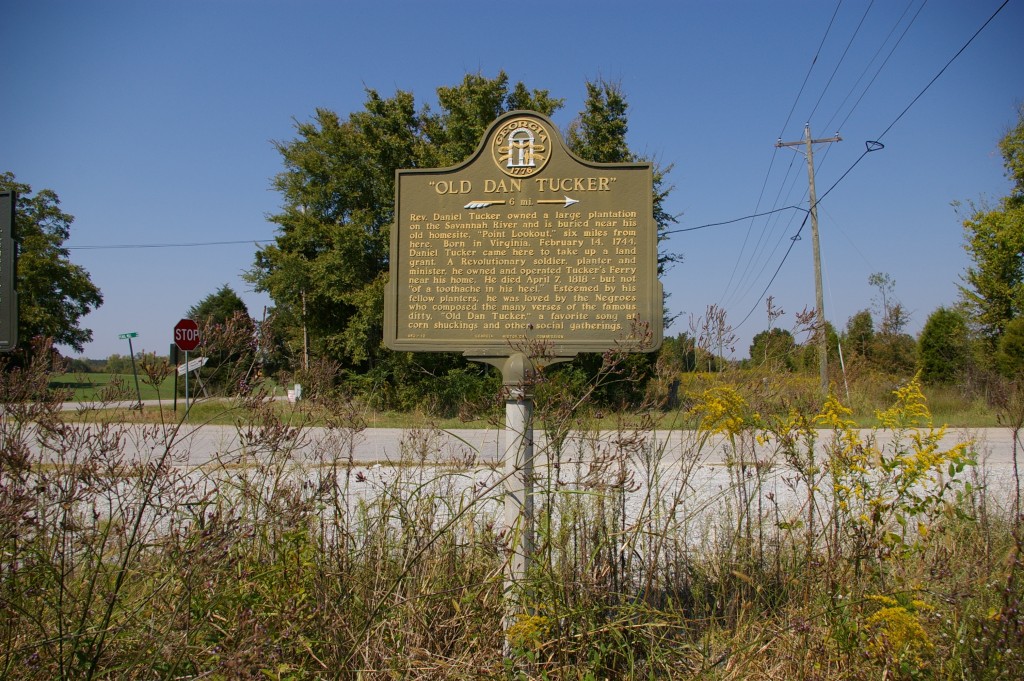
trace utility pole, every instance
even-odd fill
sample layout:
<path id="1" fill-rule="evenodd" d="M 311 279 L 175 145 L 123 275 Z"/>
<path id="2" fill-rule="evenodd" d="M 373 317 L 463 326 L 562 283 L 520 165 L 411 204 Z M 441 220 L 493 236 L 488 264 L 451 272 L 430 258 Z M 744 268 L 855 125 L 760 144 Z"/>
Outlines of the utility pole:
<path id="1" fill-rule="evenodd" d="M 780 137 L 775 147 L 797 147 L 805 144 L 809 184 L 809 197 L 816 294 L 816 312 L 818 324 L 818 344 L 819 366 L 822 393 L 827 394 L 829 385 L 828 380 L 827 357 L 827 336 L 825 322 L 821 265 L 815 186 L 815 177 L 813 161 L 813 144 L 819 144 L 837 142 L 842 140 L 838 133 L 834 137 L 812 140 L 809 123 L 805 124 L 804 139 L 792 142 L 783 142 Z"/>

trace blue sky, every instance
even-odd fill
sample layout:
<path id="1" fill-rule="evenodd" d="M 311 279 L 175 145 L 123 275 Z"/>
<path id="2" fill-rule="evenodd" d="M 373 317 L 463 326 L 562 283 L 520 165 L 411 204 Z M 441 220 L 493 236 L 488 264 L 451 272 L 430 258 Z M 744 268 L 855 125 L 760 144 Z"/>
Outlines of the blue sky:
<path id="1" fill-rule="evenodd" d="M 553 119 L 564 129 L 580 109 L 588 78 L 618 82 L 628 98 L 631 147 L 671 167 L 669 209 L 684 230 L 808 202 L 804 156 L 775 146 L 776 139 L 799 140 L 808 121 L 816 139 L 840 133 L 844 142 L 815 148 L 827 319 L 840 328 L 877 293 L 866 281 L 872 272 L 889 273 L 916 335 L 933 309 L 956 302 L 958 280 L 968 263 L 954 201 L 996 200 L 1009 190 L 996 144 L 1013 123 L 1024 93 L 1024 1 L 1011 0 L 926 91 L 922 91 L 1002 4 L 1002 0 L 862 0 L 731 2 L 430 2 L 283 0 L 74 1 L 8 0 L 0 24 L 4 93 L 0 114 L 0 167 L 36 189 L 52 188 L 75 219 L 67 246 L 103 292 L 105 304 L 82 321 L 95 335 L 83 354 L 94 359 L 128 351 L 118 334 L 136 330 L 135 348 L 167 353 L 173 326 L 188 308 L 226 283 L 240 294 L 256 319 L 271 301 L 242 281 L 259 241 L 273 239 L 274 227 L 265 219 L 281 205 L 269 181 L 283 166 L 271 142 L 293 139 L 295 125 L 323 106 L 344 115 L 362 107 L 367 87 L 387 96 L 401 88 L 436 109 L 435 88 L 458 83 L 469 71 L 493 78 L 499 71 L 567 101 Z M 685 258 L 662 279 L 672 312 L 682 315 L 667 334 L 688 330 L 688 319 L 715 303 L 726 310 L 739 338 L 736 356 L 747 356 L 751 337 L 769 325 L 761 295 L 765 290 L 786 313 L 776 326 L 792 327 L 795 313 L 815 303 L 809 226 L 792 242 L 805 213 L 787 209 L 769 216 L 674 234 L 666 247 Z M 200 244 L 192 247 L 114 248 L 123 245 Z M 880 140 L 886 148 L 864 156 L 867 140 Z"/>

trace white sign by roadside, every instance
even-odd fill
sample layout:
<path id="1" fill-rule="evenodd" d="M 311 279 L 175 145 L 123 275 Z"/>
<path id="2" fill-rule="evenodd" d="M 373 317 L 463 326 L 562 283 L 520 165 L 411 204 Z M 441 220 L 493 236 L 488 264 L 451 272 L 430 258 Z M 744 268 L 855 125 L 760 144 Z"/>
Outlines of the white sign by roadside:
<path id="1" fill-rule="evenodd" d="M 189 361 L 187 364 L 181 364 L 177 366 L 177 371 L 178 375 L 184 375 L 188 372 L 192 372 L 197 370 L 203 366 L 208 362 L 209 357 L 200 357 Z"/>

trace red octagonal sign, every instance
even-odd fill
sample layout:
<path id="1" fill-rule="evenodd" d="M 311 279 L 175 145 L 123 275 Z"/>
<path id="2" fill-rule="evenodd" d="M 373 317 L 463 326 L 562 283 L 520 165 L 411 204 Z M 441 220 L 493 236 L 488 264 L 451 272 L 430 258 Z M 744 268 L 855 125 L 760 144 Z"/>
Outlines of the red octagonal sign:
<path id="1" fill-rule="evenodd" d="M 174 342 L 179 349 L 185 352 L 191 352 L 200 344 L 200 337 L 198 325 L 194 320 L 188 319 L 182 319 L 174 326 Z"/>

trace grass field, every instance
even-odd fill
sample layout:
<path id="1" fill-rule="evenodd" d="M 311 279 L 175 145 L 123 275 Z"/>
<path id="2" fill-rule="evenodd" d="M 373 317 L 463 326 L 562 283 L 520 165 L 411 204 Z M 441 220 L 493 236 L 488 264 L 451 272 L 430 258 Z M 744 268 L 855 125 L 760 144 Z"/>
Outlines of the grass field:
<path id="1" fill-rule="evenodd" d="M 132 398 L 137 397 L 135 379 L 132 374 L 100 373 L 69 373 L 52 375 L 49 381 L 49 388 L 56 390 L 69 390 L 66 401 L 87 402 L 103 401 L 105 391 L 126 389 Z M 175 386 L 175 376 L 170 376 L 155 387 L 147 381 L 145 376 L 140 372 L 138 383 L 138 392 L 143 400 L 154 400 L 159 399 L 173 401 Z M 270 385 L 271 394 L 277 393 L 283 395 L 285 390 Z M 184 385 L 184 377 L 178 377 L 179 386 Z M 193 381 L 189 389 L 196 388 Z"/>
<path id="2" fill-rule="evenodd" d="M 977 397 L 966 397 L 954 387 L 926 387 L 924 393 L 936 424 L 953 427 L 978 428 L 999 426 L 996 411 Z M 95 402 L 132 400 L 137 399 L 133 375 L 103 373 L 69 374 L 52 374 L 49 380 L 49 388 L 67 390 L 67 402 Z M 360 418 L 370 427 L 418 428 L 427 425 L 443 428 L 483 428 L 499 426 L 503 415 L 496 402 L 491 414 L 480 414 L 472 420 L 433 417 L 429 414 L 384 412 L 362 408 Z M 850 388 L 849 397 L 844 393 L 839 397 L 853 409 L 852 417 L 859 427 L 870 428 L 878 425 L 877 410 L 885 406 L 892 396 L 889 387 L 855 385 Z M 121 410 L 125 421 L 162 422 L 168 420 L 167 410 L 174 407 L 175 376 L 170 376 L 156 388 L 139 375 L 139 391 L 143 401 L 163 400 L 165 409 L 149 406 L 141 412 Z M 778 385 L 757 398 L 758 413 L 782 415 L 795 404 L 807 403 L 810 399 L 803 388 L 795 392 L 792 386 L 799 383 L 799 379 L 789 375 Z M 197 399 L 191 415 L 211 424 L 233 424 L 237 416 L 224 400 L 207 400 L 193 388 L 190 394 Z M 723 380 L 720 376 L 696 373 L 685 375 L 680 395 L 685 403 L 698 399 L 711 380 Z M 661 429 L 677 429 L 687 427 L 678 410 L 652 412 L 652 426 Z M 616 428 L 620 420 L 621 414 L 602 410 L 591 410 L 587 421 L 597 428 Z M 309 413 L 283 402 L 278 408 L 279 416 L 289 423 L 311 425 Z M 268 396 L 284 398 L 286 390 L 268 382 L 265 386 Z M 183 394 L 179 392 L 178 402 L 183 402 Z"/>
<path id="3" fill-rule="evenodd" d="M 106 390 L 117 389 L 121 385 L 130 392 L 132 396 L 136 396 L 135 380 L 132 374 L 91 373 L 70 373 L 61 375 L 52 375 L 48 385 L 55 390 L 68 390 L 67 401 L 91 402 L 102 400 Z M 138 384 L 142 400 L 164 399 L 173 400 L 174 376 L 169 377 L 157 388 L 147 383 L 140 374 Z"/>

